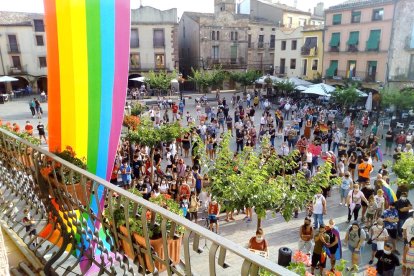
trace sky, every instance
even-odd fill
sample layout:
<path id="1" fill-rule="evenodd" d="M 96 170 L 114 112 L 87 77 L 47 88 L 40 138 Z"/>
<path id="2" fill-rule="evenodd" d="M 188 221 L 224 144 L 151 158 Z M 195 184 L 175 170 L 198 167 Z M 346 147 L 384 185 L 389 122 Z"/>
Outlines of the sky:
<path id="1" fill-rule="evenodd" d="M 139 7 L 140 3 L 145 6 L 151 6 L 163 10 L 177 7 L 179 18 L 184 11 L 207 12 L 213 12 L 214 7 L 213 6 L 214 0 L 131 0 L 131 7 L 135 8 Z M 0 11 L 11 11 L 30 12 L 43 13 L 43 0 L 0 0 Z M 336 5 L 346 0 L 297 0 L 297 7 L 302 10 L 307 11 L 310 9 L 313 11 L 313 7 L 319 2 L 325 2 L 325 9 L 332 5 Z M 280 3 L 282 3 L 293 6 L 294 0 L 280 0 Z"/>

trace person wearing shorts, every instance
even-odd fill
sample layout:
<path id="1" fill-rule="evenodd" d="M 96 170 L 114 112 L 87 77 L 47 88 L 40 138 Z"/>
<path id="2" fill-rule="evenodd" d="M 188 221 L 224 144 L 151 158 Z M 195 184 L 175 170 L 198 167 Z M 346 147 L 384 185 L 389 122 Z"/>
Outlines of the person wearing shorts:
<path id="1" fill-rule="evenodd" d="M 213 230 L 214 225 L 216 228 L 216 232 L 217 234 L 219 230 L 218 221 L 217 217 L 220 212 L 220 206 L 216 200 L 214 199 L 209 203 L 208 208 L 208 213 L 209 225 L 210 231 L 214 231 Z"/>
<path id="2" fill-rule="evenodd" d="M 325 227 L 326 226 L 322 225 L 319 228 L 319 232 L 314 238 L 314 247 L 312 255 L 311 264 L 311 274 L 315 274 L 315 269 L 319 268 L 320 270 L 321 275 L 323 275 L 323 271 L 326 266 L 326 257 L 323 256 L 323 247 L 327 242 L 329 239 L 325 232 Z"/>

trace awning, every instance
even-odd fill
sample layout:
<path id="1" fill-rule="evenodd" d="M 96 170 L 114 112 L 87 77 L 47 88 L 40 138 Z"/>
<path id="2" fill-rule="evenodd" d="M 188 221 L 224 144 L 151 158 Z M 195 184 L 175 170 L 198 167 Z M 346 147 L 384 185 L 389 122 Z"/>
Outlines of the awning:
<path id="1" fill-rule="evenodd" d="M 355 32 L 350 32 L 349 40 L 348 40 L 347 44 L 350 45 L 357 45 L 359 42 L 359 31 L 353 31 Z"/>
<path id="2" fill-rule="evenodd" d="M 341 24 L 342 14 L 334 14 L 333 17 L 333 25 L 336 25 Z"/>
<path id="3" fill-rule="evenodd" d="M 374 50 L 374 51 L 379 49 L 379 45 L 381 33 L 381 30 L 371 30 L 369 38 L 367 42 L 366 43 L 366 49 L 367 51 Z"/>
<path id="4" fill-rule="evenodd" d="M 330 67 L 327 69 L 326 74 L 327 77 L 333 77 L 335 74 L 336 69 L 337 71 L 338 65 L 338 61 L 334 60 L 332 60 L 330 64 Z"/>
<path id="5" fill-rule="evenodd" d="M 332 33 L 331 41 L 330 41 L 329 45 L 332 47 L 338 47 L 340 43 L 340 33 Z"/>

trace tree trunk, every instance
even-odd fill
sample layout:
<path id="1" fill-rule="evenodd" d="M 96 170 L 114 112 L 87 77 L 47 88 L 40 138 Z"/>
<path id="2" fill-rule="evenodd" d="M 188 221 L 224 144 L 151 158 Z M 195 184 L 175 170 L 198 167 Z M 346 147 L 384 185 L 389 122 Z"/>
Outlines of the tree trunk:
<path id="1" fill-rule="evenodd" d="M 262 222 L 261 218 L 258 217 L 257 220 L 257 229 L 258 231 L 260 227 L 261 229 L 261 222 Z"/>
<path id="2" fill-rule="evenodd" d="M 150 170 L 151 174 L 150 177 L 150 181 L 152 185 L 154 182 L 154 148 L 151 148 L 151 155 L 150 166 L 151 164 Z"/>

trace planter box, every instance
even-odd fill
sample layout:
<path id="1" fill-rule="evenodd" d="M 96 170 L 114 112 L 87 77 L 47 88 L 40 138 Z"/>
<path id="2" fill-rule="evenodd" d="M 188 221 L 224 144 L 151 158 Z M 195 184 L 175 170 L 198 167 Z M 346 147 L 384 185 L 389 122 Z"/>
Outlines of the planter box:
<path id="1" fill-rule="evenodd" d="M 168 253 L 171 260 L 174 265 L 176 265 L 180 262 L 180 258 L 182 237 L 174 239 L 168 239 Z M 150 239 L 150 243 L 153 250 L 161 259 L 165 258 L 163 245 L 162 238 L 157 239 Z M 151 266 L 150 257 L 146 255 L 138 254 L 138 259 L 139 263 L 143 266 L 145 261 L 145 266 L 149 272 L 154 272 L 155 268 Z M 124 250 L 126 255 L 132 259 L 135 259 L 135 255 L 134 251 L 126 240 L 121 240 L 122 246 Z M 141 247 L 146 248 L 145 238 L 136 233 L 132 233 L 133 241 Z M 157 261 L 154 261 L 155 267 L 160 272 L 166 271 L 166 267 L 161 263 Z M 123 235 L 128 236 L 129 234 L 127 228 L 124 226 L 120 226 L 119 229 Z"/>
<path id="2" fill-rule="evenodd" d="M 56 189 L 60 189 L 66 192 L 66 188 L 69 194 L 75 199 L 77 198 L 84 206 L 88 206 L 88 200 L 90 199 L 91 191 L 91 187 L 92 185 L 91 181 L 87 181 L 86 184 L 86 194 L 85 194 L 82 186 L 80 183 L 72 184 L 74 185 L 69 185 L 63 184 L 55 180 L 55 178 L 48 175 L 41 174 L 47 180 L 48 180 L 51 185 L 52 186 Z M 49 187 L 49 193 L 52 197 L 54 195 L 52 187 Z"/>

